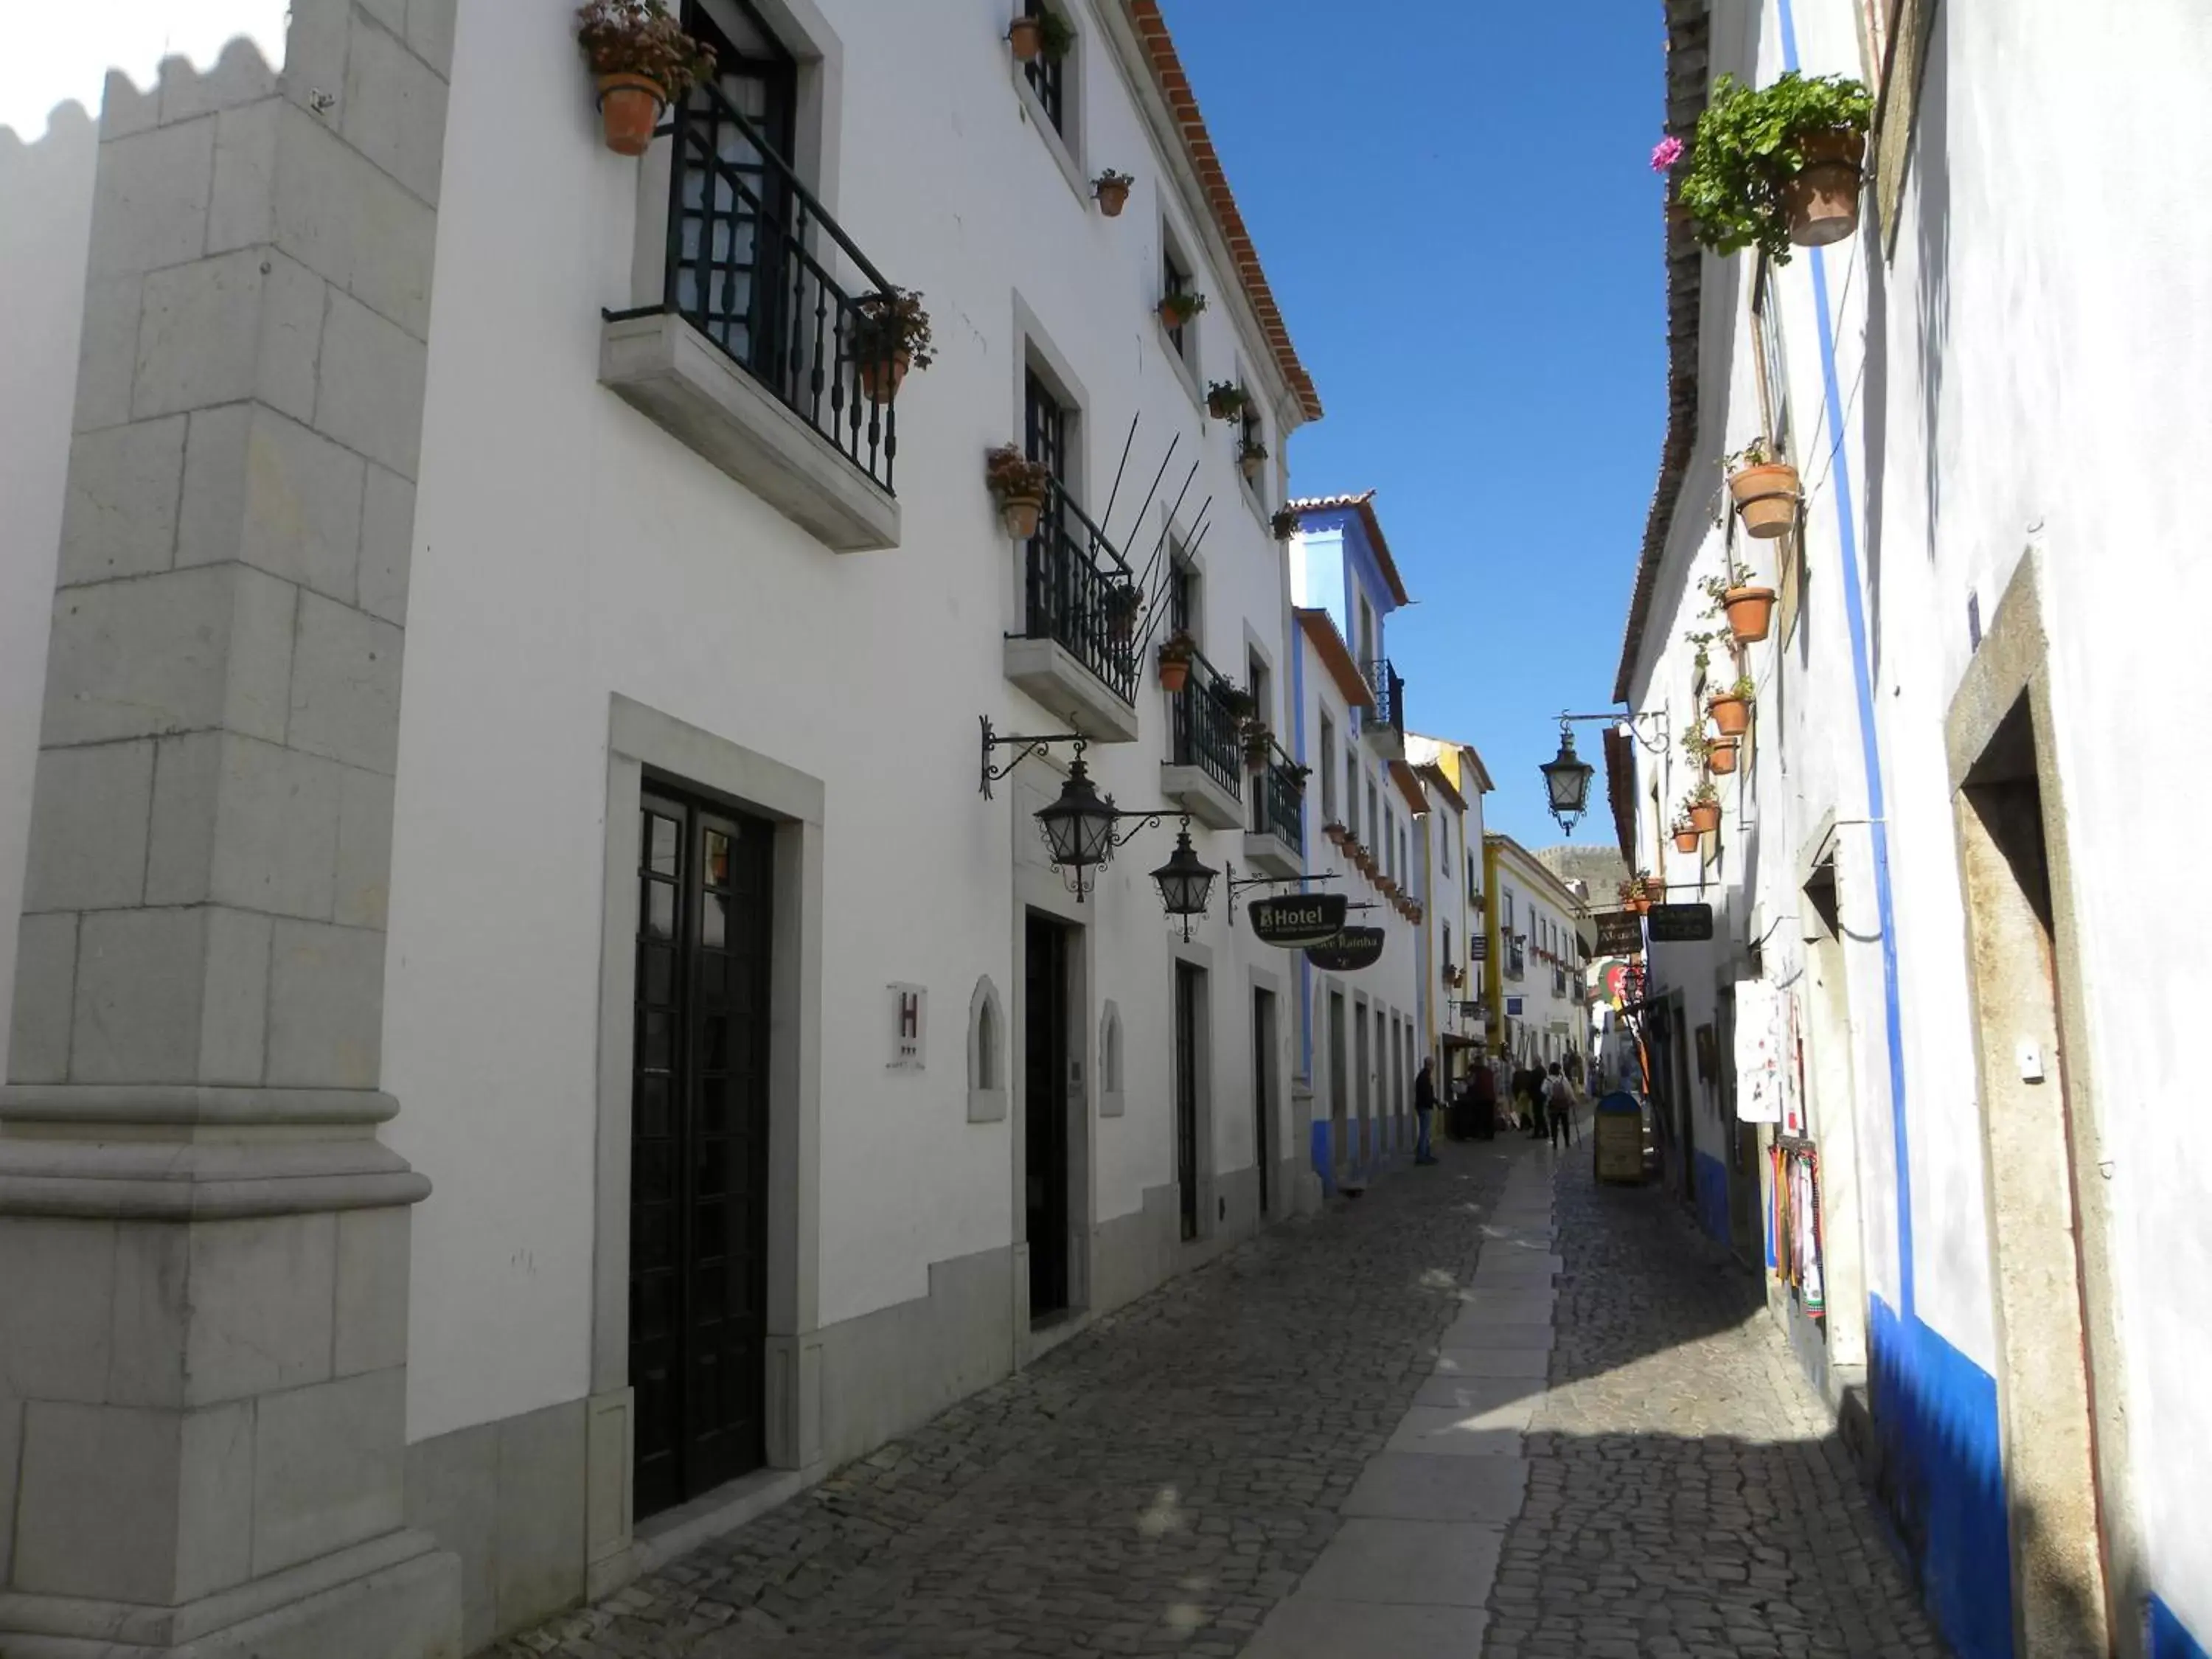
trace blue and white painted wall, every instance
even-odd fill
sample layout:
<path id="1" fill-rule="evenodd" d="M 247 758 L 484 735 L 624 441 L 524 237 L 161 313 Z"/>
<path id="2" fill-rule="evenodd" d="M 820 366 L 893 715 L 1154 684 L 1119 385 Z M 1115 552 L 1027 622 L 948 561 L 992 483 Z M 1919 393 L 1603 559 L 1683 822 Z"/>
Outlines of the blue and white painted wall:
<path id="1" fill-rule="evenodd" d="M 2168 459 L 2202 453 L 2212 434 L 2212 331 L 2204 328 L 2212 224 L 2196 207 L 2212 182 L 2212 131 L 2192 91 L 2212 80 L 2212 17 L 2185 0 L 2147 0 L 2120 38 L 2054 0 L 2004 8 L 1933 7 L 1893 234 L 1886 235 L 1872 189 L 1855 240 L 1799 255 L 1772 277 L 1767 335 L 1808 493 L 1796 611 L 1750 657 L 1760 697 L 1754 757 L 1741 780 L 1724 781 L 1720 860 L 1700 866 L 1724 921 L 1713 951 L 1662 953 L 1659 971 L 1696 996 L 1753 940 L 1768 982 L 1801 987 L 1814 973 L 1801 882 L 1816 854 L 1833 860 L 1845 1057 L 1808 1068 L 1816 1104 L 1856 1152 L 1857 1225 L 1828 1237 L 1858 1279 L 1884 1492 L 1939 1621 L 1963 1656 L 2015 1652 L 2015 1589 L 2008 1498 L 2021 1456 L 2005 1435 L 2006 1373 L 1946 720 L 2002 596 L 2027 557 L 2037 561 L 2057 797 L 2076 930 L 2063 977 L 2087 1042 L 2062 1058 L 2076 1107 L 2092 1092 L 2102 1153 L 2075 1175 L 2102 1192 L 2105 1272 L 2089 1292 L 2118 1339 L 2094 1419 L 2108 1453 L 2097 1495 L 2116 1651 L 2197 1656 L 2212 1638 L 2212 1413 L 2198 1381 L 2212 1365 L 2212 1330 L 2170 1311 L 2172 1290 L 2212 1270 L 2212 1148 L 2194 1129 L 2184 992 L 2154 970 L 2176 943 L 2159 896 L 2191 862 L 2182 840 L 2212 806 L 2212 788 L 2170 752 L 2198 695 L 2191 668 L 2212 577 L 2172 532 L 2212 511 L 2212 475 Z M 1722 459 L 1762 429 L 1754 260 L 1704 261 L 1698 431 L 1629 683 L 1638 708 L 1690 714 L 1683 629 L 1700 626 L 1697 579 L 1721 569 L 1715 510 Z M 1766 83 L 1787 68 L 1868 76 L 1866 0 L 1724 0 L 1712 10 L 1712 69 Z M 1652 800 L 1641 777 L 1638 836 L 1658 869 L 1674 794 Z M 1772 544 L 1752 544 L 1754 576 L 1781 586 Z"/>

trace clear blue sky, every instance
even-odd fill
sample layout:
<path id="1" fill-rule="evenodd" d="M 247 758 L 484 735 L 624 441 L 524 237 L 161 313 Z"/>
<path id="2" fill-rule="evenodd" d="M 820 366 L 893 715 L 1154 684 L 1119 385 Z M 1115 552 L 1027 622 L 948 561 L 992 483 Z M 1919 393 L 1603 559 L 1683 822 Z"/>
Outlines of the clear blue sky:
<path id="1" fill-rule="evenodd" d="M 1663 21 L 1655 3 L 1510 6 L 1443 0 L 1356 7 L 1344 0 L 1163 0 L 1169 23 L 1301 357 L 1316 380 L 1327 415 L 1291 441 L 1291 487 L 1302 495 L 1375 488 L 1378 514 L 1415 605 L 1390 618 L 1389 650 L 1408 682 L 1408 720 L 1417 731 L 1474 742 L 1498 787 L 1486 802 L 1489 823 L 1537 847 L 1563 839 L 1545 809 L 1538 767 L 1557 747 L 1556 713 L 1608 708 L 1636 558 L 1659 461 L 1665 411 L 1662 183 L 1646 165 L 1663 121 Z M 1600 771 L 1577 842 L 1610 842 L 1598 733 L 1585 726 L 1577 744 Z"/>

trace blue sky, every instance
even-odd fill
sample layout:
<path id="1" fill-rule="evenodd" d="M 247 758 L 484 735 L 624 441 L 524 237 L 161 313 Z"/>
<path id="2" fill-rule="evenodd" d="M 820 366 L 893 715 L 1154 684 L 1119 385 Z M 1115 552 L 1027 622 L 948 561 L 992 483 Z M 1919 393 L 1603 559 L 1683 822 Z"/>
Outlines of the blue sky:
<path id="1" fill-rule="evenodd" d="M 1498 787 L 1486 803 L 1489 823 L 1538 847 L 1563 839 L 1544 808 L 1538 765 L 1557 749 L 1556 713 L 1608 708 L 1634 565 L 1659 460 L 1665 392 L 1661 181 L 1646 166 L 1662 121 L 1663 28 L 1656 3 L 1509 6 L 1442 0 L 1369 7 L 1334 0 L 1163 0 L 1170 25 L 1300 355 L 1316 381 L 1327 416 L 1291 440 L 1292 487 L 1301 495 L 1376 488 L 1376 507 L 1415 605 L 1390 619 L 1389 652 L 1407 679 L 1413 727 L 1475 743 Z M 1611 841 L 1600 775 L 1576 841 Z M 1595 764 L 1600 727 L 1583 726 L 1577 742 Z"/>

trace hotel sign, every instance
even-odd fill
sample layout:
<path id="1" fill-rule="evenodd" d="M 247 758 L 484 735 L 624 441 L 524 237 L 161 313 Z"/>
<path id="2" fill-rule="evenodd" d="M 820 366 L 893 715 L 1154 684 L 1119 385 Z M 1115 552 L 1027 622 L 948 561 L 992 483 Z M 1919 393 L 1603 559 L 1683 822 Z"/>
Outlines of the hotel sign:
<path id="1" fill-rule="evenodd" d="M 1307 946 L 1305 955 L 1313 965 L 1328 972 L 1350 972 L 1363 969 L 1374 964 L 1383 954 L 1385 938 L 1382 929 L 1369 927 L 1347 927 L 1327 942 Z"/>
<path id="2" fill-rule="evenodd" d="M 1326 944 L 1343 931 L 1349 902 L 1343 894 L 1294 894 L 1255 899 L 1249 904 L 1249 915 L 1255 934 L 1262 944 L 1292 948 Z"/>

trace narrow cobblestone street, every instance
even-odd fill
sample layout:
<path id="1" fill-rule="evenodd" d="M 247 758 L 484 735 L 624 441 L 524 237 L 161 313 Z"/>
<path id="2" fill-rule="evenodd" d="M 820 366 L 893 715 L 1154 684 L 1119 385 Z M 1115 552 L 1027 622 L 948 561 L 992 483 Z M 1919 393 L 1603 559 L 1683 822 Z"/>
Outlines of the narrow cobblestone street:
<path id="1" fill-rule="evenodd" d="M 1313 1659 L 1323 1656 L 1941 1654 L 1804 1385 L 1759 1309 L 1757 1282 L 1697 1239 L 1662 1194 L 1595 1188 L 1585 1148 L 1560 1155 L 1504 1138 L 1492 1146 L 1445 1146 L 1437 1170 L 1402 1172 L 1322 1218 L 1284 1227 L 1121 1312 L 1019 1376 L 989 1389 L 754 1523 L 702 1547 L 609 1601 L 505 1644 L 502 1655 L 625 1659 L 1152 1654 Z"/>

